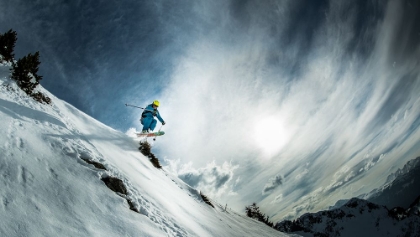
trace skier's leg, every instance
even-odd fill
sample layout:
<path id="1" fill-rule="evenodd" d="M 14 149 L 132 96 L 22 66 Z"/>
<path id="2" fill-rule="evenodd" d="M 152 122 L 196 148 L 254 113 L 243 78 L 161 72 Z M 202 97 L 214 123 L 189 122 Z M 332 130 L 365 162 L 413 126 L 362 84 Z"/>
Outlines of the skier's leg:
<path id="1" fill-rule="evenodd" d="M 151 122 L 150 127 L 149 127 L 151 130 L 152 131 L 155 129 L 157 122 L 156 118 L 155 120 L 154 118 Z"/>
<path id="2" fill-rule="evenodd" d="M 153 119 L 152 117 L 146 117 L 142 119 L 143 123 L 143 127 L 142 131 L 146 131 L 144 130 L 148 131 L 146 130 L 149 129 Z"/>

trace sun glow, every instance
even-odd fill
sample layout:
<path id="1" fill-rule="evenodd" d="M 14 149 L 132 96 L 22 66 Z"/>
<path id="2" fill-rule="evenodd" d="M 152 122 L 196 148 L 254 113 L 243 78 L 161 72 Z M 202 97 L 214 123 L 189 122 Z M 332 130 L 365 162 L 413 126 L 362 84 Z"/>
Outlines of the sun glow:
<path id="1" fill-rule="evenodd" d="M 284 123 L 280 118 L 274 117 L 268 117 L 261 120 L 256 123 L 254 127 L 255 129 L 255 134 L 254 138 L 257 145 L 266 155 L 273 155 L 281 150 L 289 139 L 290 135 L 285 127 Z"/>

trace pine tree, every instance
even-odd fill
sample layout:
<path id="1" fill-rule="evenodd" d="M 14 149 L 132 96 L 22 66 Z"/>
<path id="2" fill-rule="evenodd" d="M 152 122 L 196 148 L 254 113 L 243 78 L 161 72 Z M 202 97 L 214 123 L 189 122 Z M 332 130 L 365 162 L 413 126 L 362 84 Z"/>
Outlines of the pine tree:
<path id="1" fill-rule="evenodd" d="M 16 64 L 13 64 L 12 73 L 12 79 L 16 80 L 19 87 L 29 95 L 31 95 L 33 91 L 38 84 L 42 77 L 37 74 L 38 73 L 40 61 L 39 60 L 39 51 L 34 54 L 30 54 L 18 60 Z"/>
<path id="2" fill-rule="evenodd" d="M 14 50 L 15 44 L 17 40 L 17 33 L 11 29 L 9 31 L 4 34 L 0 34 L 0 55 L 2 55 L 4 60 L 7 61 L 12 62 L 14 57 Z"/>
<path id="3" fill-rule="evenodd" d="M 269 221 L 269 217 L 267 215 L 267 217 L 260 211 L 258 205 L 257 207 L 256 203 L 251 204 L 253 205 L 247 206 L 245 207 L 246 215 L 251 218 L 255 219 L 266 224 L 267 225 L 271 227 L 273 227 L 273 223 Z"/>

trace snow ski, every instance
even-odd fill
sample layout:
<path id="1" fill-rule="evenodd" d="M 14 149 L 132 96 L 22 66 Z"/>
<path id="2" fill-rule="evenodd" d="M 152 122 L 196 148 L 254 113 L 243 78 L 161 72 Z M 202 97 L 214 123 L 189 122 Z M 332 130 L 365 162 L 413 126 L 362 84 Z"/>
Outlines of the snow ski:
<path id="1" fill-rule="evenodd" d="M 159 132 L 143 133 L 136 133 L 137 137 L 152 137 L 161 136 L 165 134 L 163 131 L 157 131 Z"/>

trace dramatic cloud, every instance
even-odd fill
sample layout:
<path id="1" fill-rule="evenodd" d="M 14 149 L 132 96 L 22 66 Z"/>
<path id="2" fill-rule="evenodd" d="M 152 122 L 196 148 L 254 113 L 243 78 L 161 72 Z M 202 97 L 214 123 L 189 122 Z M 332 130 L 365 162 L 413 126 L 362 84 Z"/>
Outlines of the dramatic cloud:
<path id="1" fill-rule="evenodd" d="M 168 106 L 164 111 L 172 124 L 167 127 L 162 150 L 176 158 L 188 159 L 193 167 L 203 167 L 208 161 L 223 162 L 227 159 L 238 166 L 233 176 L 239 178 L 236 188 L 237 196 L 222 197 L 223 202 L 244 202 L 257 201 L 264 205 L 271 206 L 270 211 L 280 220 L 287 212 L 296 214 L 309 210 L 317 210 L 334 204 L 336 200 L 366 192 L 385 181 L 388 172 L 402 162 L 414 158 L 419 150 L 414 148 L 420 137 L 418 128 L 420 116 L 418 92 L 420 88 L 419 59 L 412 56 L 414 52 L 404 51 L 411 60 L 394 61 L 396 54 L 403 53 L 393 48 L 406 47 L 395 42 L 396 33 L 404 29 L 399 42 L 409 42 L 419 57 L 419 44 L 408 38 L 417 37 L 412 33 L 416 16 L 409 6 L 395 1 L 385 2 L 320 1 L 309 6 L 299 1 L 266 2 L 262 3 L 233 1 L 230 5 L 222 7 L 216 12 L 211 12 L 218 21 L 212 31 L 204 32 L 187 49 L 176 65 L 168 88 L 163 93 L 163 98 Z M 267 183 L 261 195 L 253 191 L 279 172 L 283 174 L 284 185 L 278 186 L 275 178 Z M 182 146 L 170 145 L 182 136 Z M 399 19 L 403 16 L 410 26 L 406 28 Z M 219 3 L 207 3 L 206 8 L 210 10 Z M 309 194 L 311 199 L 302 199 Z"/>
<path id="2" fill-rule="evenodd" d="M 226 162 L 221 166 L 217 166 L 215 162 L 210 162 L 207 166 L 203 168 L 197 169 L 192 168 L 191 164 L 185 164 L 180 167 L 180 160 L 165 160 L 168 162 L 168 166 L 166 168 L 170 170 L 174 173 L 185 182 L 191 186 L 200 190 L 206 193 L 211 193 L 217 196 L 225 193 L 229 191 L 228 183 L 231 181 L 234 171 L 237 167 L 233 166 Z"/>
<path id="3" fill-rule="evenodd" d="M 272 177 L 264 187 L 262 193 L 264 195 L 266 195 L 272 192 L 272 191 L 283 183 L 283 178 L 279 175 L 278 175 L 273 178 Z"/>

